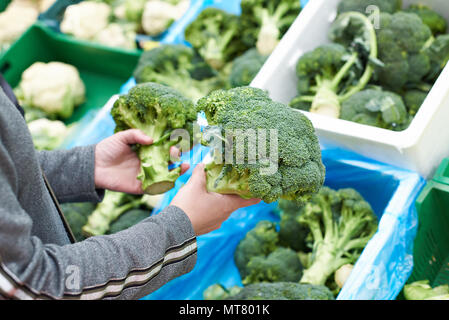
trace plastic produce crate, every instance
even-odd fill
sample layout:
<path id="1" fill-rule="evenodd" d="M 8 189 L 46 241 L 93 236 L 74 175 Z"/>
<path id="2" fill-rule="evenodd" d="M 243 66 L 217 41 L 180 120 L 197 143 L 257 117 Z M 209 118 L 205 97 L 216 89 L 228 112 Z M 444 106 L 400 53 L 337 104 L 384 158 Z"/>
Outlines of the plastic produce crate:
<path id="1" fill-rule="evenodd" d="M 407 282 L 409 283 L 420 280 L 429 280 L 432 287 L 444 284 L 449 284 L 449 179 L 449 159 L 445 158 L 439 167 L 432 181 L 428 183 L 419 196 L 416 203 L 419 225 L 417 235 L 414 244 L 414 266 L 412 274 Z"/>
<path id="2" fill-rule="evenodd" d="M 150 41 L 171 42 L 174 37 L 175 39 L 180 30 L 183 30 L 186 23 L 189 19 L 189 17 L 193 14 L 201 7 L 203 2 L 208 0 L 191 0 L 190 6 L 189 8 L 182 18 L 172 24 L 165 32 L 160 35 L 156 37 L 152 37 L 144 34 L 136 34 L 136 40 L 138 44 L 142 41 Z M 79 3 L 84 0 L 57 0 L 49 9 L 48 11 L 43 14 L 39 15 L 39 20 L 41 21 L 54 30 L 60 33 L 60 24 L 63 19 L 64 13 L 66 8 L 70 5 Z"/>
<path id="3" fill-rule="evenodd" d="M 0 12 L 4 11 L 8 5 L 11 1 L 9 0 L 0 0 Z"/>
<path id="4" fill-rule="evenodd" d="M 67 122 L 79 121 L 88 111 L 101 109 L 111 96 L 119 92 L 122 85 L 131 75 L 139 59 L 139 52 L 125 52 L 92 44 L 83 44 L 56 33 L 44 26 L 37 23 L 27 30 L 0 59 L 0 70 L 12 87 L 18 86 L 22 73 L 32 64 L 39 61 L 43 62 L 58 61 L 74 65 L 79 71 L 86 88 L 86 102 L 75 109 L 74 115 Z"/>
<path id="5" fill-rule="evenodd" d="M 449 130 L 447 130 L 447 119 L 449 119 L 449 67 L 447 66 L 442 73 L 430 92 L 408 129 L 401 132 L 397 132 L 364 125 L 305 112 L 312 121 L 316 129 L 321 141 L 349 149 L 371 158 L 400 167 L 416 171 L 426 178 L 431 177 L 441 160 L 449 155 Z M 318 46 L 328 42 L 328 28 L 336 16 L 336 8 L 340 0 L 313 0 L 306 6 L 252 83 L 252 86 L 268 90 L 273 99 L 288 104 L 297 94 L 297 79 L 295 73 L 296 64 L 299 57 Z M 449 2 L 445 0 L 403 0 L 403 6 L 407 7 L 412 3 L 418 3 L 427 4 L 443 15 L 449 22 Z"/>

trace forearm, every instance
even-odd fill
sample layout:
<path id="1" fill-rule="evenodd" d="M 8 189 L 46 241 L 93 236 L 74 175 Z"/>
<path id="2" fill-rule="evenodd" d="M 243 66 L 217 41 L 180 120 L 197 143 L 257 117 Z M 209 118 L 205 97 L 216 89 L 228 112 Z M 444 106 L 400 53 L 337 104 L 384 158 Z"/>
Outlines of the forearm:
<path id="1" fill-rule="evenodd" d="M 60 202 L 100 202 L 103 196 L 103 190 L 96 189 L 94 176 L 95 170 L 95 145 L 79 147 L 70 150 L 42 151 L 38 151 L 38 158 L 42 168 L 51 186 Z"/>
<path id="2" fill-rule="evenodd" d="M 196 262 L 196 240 L 191 223 L 183 211 L 175 207 L 168 207 L 159 214 L 147 219 L 127 230 L 108 236 L 93 237 L 79 243 L 65 246 L 44 245 L 36 238 L 25 239 L 23 234 L 19 243 L 27 245 L 18 249 L 17 245 L 11 247 L 5 246 L 6 242 L 17 240 L 17 235 L 9 234 L 0 234 L 0 258 L 2 262 L 0 273 L 7 281 L 9 288 L 0 282 L 0 291 L 3 295 L 23 292 L 24 296 L 35 299 L 138 299 L 152 292 L 170 280 L 190 271 Z"/>

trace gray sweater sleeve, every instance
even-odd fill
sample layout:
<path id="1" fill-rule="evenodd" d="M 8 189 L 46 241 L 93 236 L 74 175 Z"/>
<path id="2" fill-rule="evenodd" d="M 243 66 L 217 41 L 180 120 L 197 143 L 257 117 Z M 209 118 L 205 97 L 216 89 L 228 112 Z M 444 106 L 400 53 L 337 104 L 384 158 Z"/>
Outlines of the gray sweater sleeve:
<path id="1" fill-rule="evenodd" d="M 70 202 L 97 202 L 101 201 L 104 195 L 104 190 L 95 189 L 94 173 L 95 159 L 95 145 L 90 146 L 79 147 L 68 150 L 42 151 L 37 152 L 38 158 L 42 168 L 56 196 L 61 203 Z"/>
<path id="2" fill-rule="evenodd" d="M 177 207 L 169 206 L 161 212 L 124 231 L 112 235 L 93 237 L 79 243 L 63 245 L 45 244 L 37 237 L 32 235 L 33 221 L 28 213 L 21 206 L 19 200 L 16 171 L 10 158 L 0 145 L 0 220 L 0 297 L 24 299 L 135 299 L 140 298 L 154 291 L 170 280 L 190 271 L 196 262 L 196 238 L 190 221 L 184 212 Z"/>

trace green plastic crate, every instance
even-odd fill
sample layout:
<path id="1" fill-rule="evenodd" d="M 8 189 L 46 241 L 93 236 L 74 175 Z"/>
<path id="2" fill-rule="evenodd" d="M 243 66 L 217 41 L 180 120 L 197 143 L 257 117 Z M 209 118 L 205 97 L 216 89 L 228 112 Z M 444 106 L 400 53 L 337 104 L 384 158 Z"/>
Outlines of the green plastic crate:
<path id="1" fill-rule="evenodd" d="M 414 264 L 413 271 L 407 283 L 428 279 L 432 287 L 444 284 L 449 284 L 449 159 L 444 159 L 440 165 L 433 179 L 429 181 L 418 197 L 416 202 L 416 206 L 418 214 L 418 229 L 414 244 Z"/>
<path id="2" fill-rule="evenodd" d="M 91 43 L 81 42 L 53 31 L 37 21 L 33 26 L 28 29 L 10 48 L 0 59 L 0 70 L 12 87 L 18 86 L 22 73 L 32 64 L 39 61 L 43 62 L 58 61 L 70 64 L 77 68 L 86 87 L 86 102 L 75 109 L 73 116 L 66 122 L 69 123 L 80 120 L 90 110 L 99 110 L 115 94 L 119 93 L 121 87 L 131 76 L 138 62 L 140 52 L 132 52 L 114 48 L 109 48 Z"/>
<path id="3" fill-rule="evenodd" d="M 12 0 L 0 0 L 0 12 L 4 11 L 8 5 L 11 1 Z"/>

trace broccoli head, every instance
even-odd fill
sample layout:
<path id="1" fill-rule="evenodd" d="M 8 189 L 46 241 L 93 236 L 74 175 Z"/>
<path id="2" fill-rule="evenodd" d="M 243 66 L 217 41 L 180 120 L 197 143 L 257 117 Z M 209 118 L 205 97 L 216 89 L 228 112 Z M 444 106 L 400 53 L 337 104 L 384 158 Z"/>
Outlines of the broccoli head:
<path id="1" fill-rule="evenodd" d="M 116 132 L 129 129 L 139 129 L 154 140 L 153 145 L 138 145 L 136 150 L 141 162 L 141 170 L 137 178 L 142 181 L 142 188 L 146 194 L 161 194 L 174 187 L 175 182 L 180 175 L 180 167 L 169 171 L 170 153 L 170 148 L 180 142 L 178 138 L 175 142 L 171 137 L 176 129 L 188 130 L 191 139 L 193 139 L 192 128 L 197 116 L 193 103 L 174 89 L 160 84 L 148 82 L 136 85 L 126 95 L 121 95 L 112 108 L 111 113 L 116 124 Z M 181 141 L 185 144 L 189 141 Z"/>
<path id="2" fill-rule="evenodd" d="M 221 300 L 333 300 L 335 299 L 331 291 L 327 287 L 320 285 L 303 284 L 295 282 L 285 282 L 265 283 L 260 283 L 251 284 L 242 288 L 234 287 L 228 290 L 219 285 L 214 285 L 205 290 L 205 298 Z"/>
<path id="3" fill-rule="evenodd" d="M 150 212 L 148 210 L 136 209 L 131 209 L 118 217 L 110 226 L 109 231 L 108 229 L 108 234 L 113 234 L 123 230 L 125 230 L 129 228 L 150 216 Z"/>
<path id="4" fill-rule="evenodd" d="M 410 116 L 415 116 L 424 102 L 428 94 L 428 91 L 424 91 L 417 89 L 413 89 L 406 91 L 403 95 L 403 99 L 408 112 Z"/>
<path id="5" fill-rule="evenodd" d="M 234 253 L 234 260 L 242 278 L 245 278 L 248 274 L 247 266 L 251 258 L 258 256 L 265 256 L 276 250 L 278 242 L 278 236 L 275 223 L 268 221 L 260 221 L 253 229 L 249 231 L 243 239 L 239 243 Z"/>
<path id="6" fill-rule="evenodd" d="M 350 188 L 334 190 L 324 186 L 305 206 L 298 218 L 299 222 L 309 226 L 312 242 L 311 262 L 304 271 L 300 282 L 318 285 L 324 285 L 328 279 L 332 275 L 341 267 L 346 264 L 353 264 L 358 258 L 368 242 L 377 230 L 377 219 L 371 207 L 356 190 Z"/>
<path id="7" fill-rule="evenodd" d="M 244 198 L 257 198 L 269 203 L 282 199 L 301 201 L 318 191 L 324 181 L 325 169 L 321 159 L 321 152 L 317 136 L 310 120 L 301 113 L 296 111 L 281 103 L 274 102 L 264 90 L 248 87 L 239 87 L 228 90 L 218 90 L 199 100 L 197 107 L 199 111 L 204 111 L 209 125 L 203 133 L 203 144 L 214 147 L 213 161 L 206 165 L 207 181 L 207 187 L 209 191 L 225 194 L 236 194 Z"/>
<path id="8" fill-rule="evenodd" d="M 300 0 L 241 0 L 241 21 L 242 37 L 245 43 L 250 47 L 256 47 L 260 54 L 265 55 L 270 55 L 301 11 Z"/>
<path id="9" fill-rule="evenodd" d="M 298 217 L 302 210 L 303 204 L 299 205 L 293 201 L 284 200 L 280 200 L 278 204 L 278 210 L 280 211 L 279 234 L 279 241 L 280 245 L 291 248 L 296 251 L 306 252 L 310 250 L 307 245 L 306 239 L 309 233 L 308 228 L 298 222 Z"/>
<path id="10" fill-rule="evenodd" d="M 310 112 L 324 115 L 339 119 L 341 108 L 341 103 L 354 94 L 364 89 L 372 77 L 374 61 L 377 61 L 377 42 L 374 28 L 370 20 L 362 14 L 357 12 L 347 12 L 338 16 L 331 26 L 329 37 L 334 42 L 320 46 L 313 50 L 304 54 L 297 62 L 296 71 L 298 82 L 298 97 L 289 103 L 293 108 L 307 109 L 307 104 Z"/>
<path id="11" fill-rule="evenodd" d="M 231 73 L 229 77 L 229 81 L 232 88 L 233 87 L 248 86 L 256 76 L 264 64 L 268 56 L 261 55 L 254 47 L 246 52 L 241 56 L 235 59 L 232 64 Z"/>
<path id="12" fill-rule="evenodd" d="M 219 88 L 223 85 L 213 72 L 205 67 L 201 59 L 198 58 L 192 48 L 182 45 L 165 44 L 151 50 L 143 52 L 134 73 L 135 78 L 137 83 L 153 82 L 169 86 L 177 90 L 185 96 L 191 99 L 195 102 L 212 91 Z"/>
<path id="13" fill-rule="evenodd" d="M 446 19 L 437 12 L 426 6 L 422 4 L 411 4 L 410 7 L 404 10 L 405 12 L 414 13 L 418 15 L 422 20 L 432 31 L 433 35 L 437 35 L 445 33 L 447 28 L 447 23 Z"/>
<path id="14" fill-rule="evenodd" d="M 142 204 L 141 198 L 136 196 L 119 192 L 115 192 L 107 190 L 103 200 L 88 217 L 87 222 L 82 229 L 83 234 L 88 237 L 106 234 L 110 227 L 111 223 L 120 217 L 124 213 L 132 209 L 137 208 Z"/>
<path id="15" fill-rule="evenodd" d="M 408 118 L 407 110 L 401 97 L 395 93 L 387 91 L 375 89 L 366 89 L 352 96 L 342 104 L 341 119 L 355 122 L 367 125 L 393 130 L 400 128 L 407 122 Z"/>
<path id="16" fill-rule="evenodd" d="M 198 16 L 185 30 L 185 38 L 210 66 L 216 70 L 222 69 L 226 64 L 242 54 L 249 48 L 243 44 L 240 38 L 239 19 L 237 15 L 230 14 L 218 8 L 208 7 L 201 12 Z"/>
<path id="17" fill-rule="evenodd" d="M 390 13 L 394 13 L 400 10 L 402 5 L 402 0 L 341 0 L 338 6 L 338 14 L 346 12 L 354 11 L 366 14 L 371 14 L 372 12 L 369 8 L 376 7 L 382 12 Z"/>
<path id="18" fill-rule="evenodd" d="M 81 241 L 85 239 L 85 236 L 82 231 L 83 226 L 87 223 L 88 216 L 95 210 L 96 206 L 94 203 L 85 202 L 87 203 L 65 203 L 61 204 L 61 208 L 65 218 L 66 218 L 68 225 L 69 225 L 74 236 L 77 241 Z"/>
<path id="19" fill-rule="evenodd" d="M 380 13 L 380 28 L 376 29 L 379 54 L 378 58 L 382 62 L 382 66 L 377 66 L 373 80 L 376 83 L 384 87 L 393 91 L 401 91 L 404 87 L 420 83 L 429 72 L 431 67 L 430 59 L 425 50 L 429 45 L 433 39 L 432 33 L 430 29 L 416 14 L 403 12 L 398 12 L 394 14 Z"/>
<path id="20" fill-rule="evenodd" d="M 301 279 L 303 267 L 296 252 L 288 248 L 278 247 L 278 248 L 266 256 L 261 255 L 252 257 L 247 264 L 246 269 L 247 276 L 241 282 L 246 285 L 252 283 L 265 282 L 277 282 L 286 281 L 297 282 Z"/>
<path id="21" fill-rule="evenodd" d="M 437 79 L 449 60 L 449 34 L 443 34 L 445 35 L 440 35 L 436 37 L 429 47 L 426 48 L 425 53 L 429 56 L 430 60 L 431 67 L 430 68 L 430 72 L 426 75 L 425 79 L 427 82 L 434 83 Z"/>

